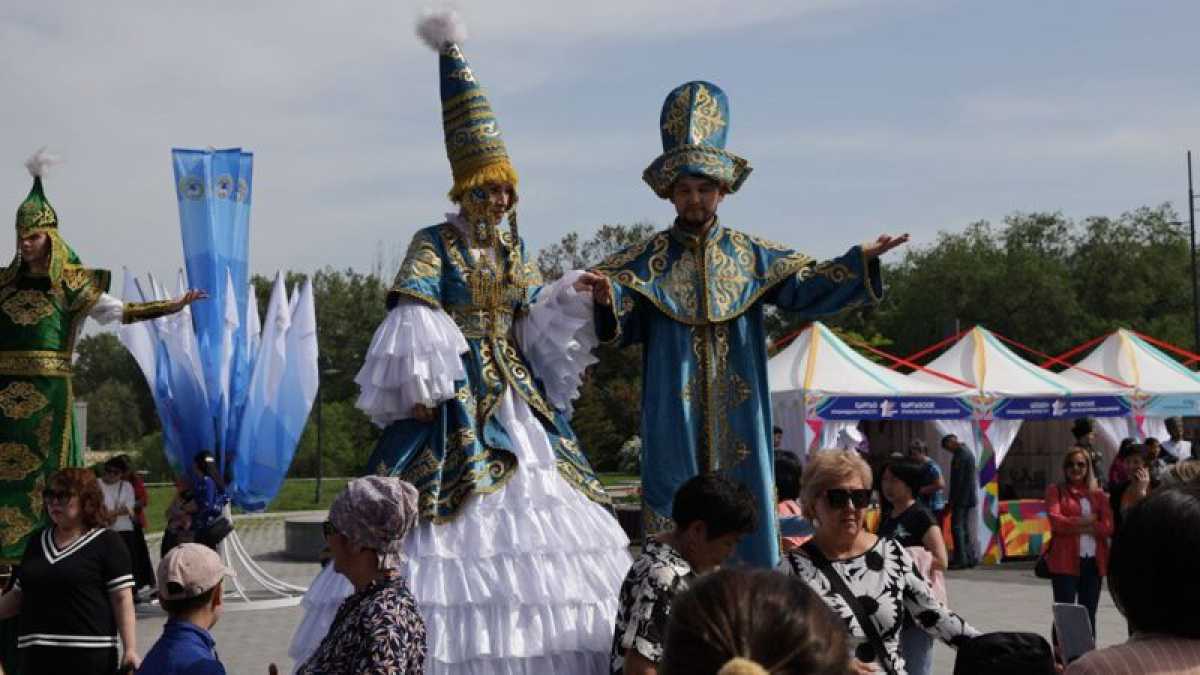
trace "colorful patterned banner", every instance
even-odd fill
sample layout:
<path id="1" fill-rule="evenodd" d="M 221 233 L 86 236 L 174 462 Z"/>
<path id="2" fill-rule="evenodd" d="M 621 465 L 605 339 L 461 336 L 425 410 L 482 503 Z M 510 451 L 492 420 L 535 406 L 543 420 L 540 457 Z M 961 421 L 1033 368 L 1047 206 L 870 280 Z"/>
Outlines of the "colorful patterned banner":
<path id="1" fill-rule="evenodd" d="M 1051 538 L 1050 525 L 1043 500 L 1029 499 L 1000 502 L 1000 531 L 1004 558 L 1036 557 L 1040 554 Z"/>
<path id="2" fill-rule="evenodd" d="M 1002 501 L 998 503 L 999 519 L 999 544 L 989 545 L 988 550 L 983 559 L 985 563 L 994 564 L 1003 559 L 1037 557 L 1049 543 L 1051 536 L 1050 526 L 1043 500 L 1035 499 Z M 950 524 L 950 518 L 946 517 L 941 524 L 948 553 L 953 552 L 953 540 Z"/>
<path id="3" fill-rule="evenodd" d="M 986 546 L 980 560 L 988 565 L 1000 562 L 1000 551 L 997 516 L 998 510 L 998 472 L 994 448 L 986 432 L 993 421 L 989 418 L 979 419 L 975 426 L 976 446 L 982 449 L 979 465 L 979 480 L 982 487 L 981 504 L 978 506 L 982 525 L 977 532 L 981 545 L 986 538 Z"/>

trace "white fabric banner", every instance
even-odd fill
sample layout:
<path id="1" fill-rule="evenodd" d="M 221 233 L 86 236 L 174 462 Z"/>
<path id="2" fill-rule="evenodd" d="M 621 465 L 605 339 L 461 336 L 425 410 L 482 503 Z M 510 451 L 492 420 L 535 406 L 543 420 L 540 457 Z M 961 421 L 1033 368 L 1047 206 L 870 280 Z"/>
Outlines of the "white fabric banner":
<path id="1" fill-rule="evenodd" d="M 1119 448 L 1121 441 L 1128 437 L 1138 437 L 1136 426 L 1133 416 L 1125 417 L 1111 417 L 1093 418 L 1095 430 L 1108 446 Z"/>
<path id="2" fill-rule="evenodd" d="M 844 450 L 854 450 L 863 440 L 863 435 L 858 429 L 858 420 L 827 421 L 822 424 L 820 440 L 817 450 L 835 449 Z"/>
<path id="3" fill-rule="evenodd" d="M 796 391 L 776 392 L 771 393 L 772 407 L 772 424 L 781 428 L 783 432 L 782 449 L 790 451 L 797 455 L 802 461 L 806 461 L 808 455 L 810 436 L 805 419 L 805 415 L 802 392 Z"/>

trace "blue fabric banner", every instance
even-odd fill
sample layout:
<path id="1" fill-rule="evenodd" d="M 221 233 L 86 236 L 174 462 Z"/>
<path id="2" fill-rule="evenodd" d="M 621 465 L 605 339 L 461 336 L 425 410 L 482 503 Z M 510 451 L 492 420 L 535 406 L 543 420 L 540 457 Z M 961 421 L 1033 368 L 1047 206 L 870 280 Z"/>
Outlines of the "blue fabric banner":
<path id="1" fill-rule="evenodd" d="M 222 459 L 227 447 L 230 403 L 229 366 L 238 353 L 242 335 L 229 325 L 229 317 L 236 319 L 245 315 L 248 274 L 248 231 L 253 157 L 237 148 L 214 151 L 174 149 L 172 154 L 186 267 L 190 286 L 208 292 L 209 301 L 193 305 L 193 319 L 210 411 L 219 441 L 213 449 Z"/>
<path id="2" fill-rule="evenodd" d="M 1144 414 L 1149 417 L 1160 417 L 1193 416 L 1200 415 L 1200 395 L 1176 394 L 1151 397 L 1144 407 Z"/>
<path id="3" fill-rule="evenodd" d="M 174 470 L 188 476 L 195 454 L 204 450 L 213 451 L 225 476 L 232 502 L 246 510 L 263 510 L 278 493 L 306 424 L 318 385 L 316 323 L 311 282 L 296 288 L 290 304 L 282 278 L 278 278 L 264 336 L 248 276 L 249 225 L 253 180 L 253 155 L 236 148 L 224 150 L 172 150 L 172 159 L 188 283 L 180 279 L 180 293 L 188 287 L 206 291 L 209 297 L 172 316 L 152 321 L 148 348 L 146 333 L 129 332 L 127 346 L 138 354 L 153 353 L 153 365 L 142 365 L 163 425 L 165 452 Z M 136 284 L 139 300 L 164 299 L 167 293 L 151 279 L 149 291 Z"/>
<path id="4" fill-rule="evenodd" d="M 955 397 L 931 397 L 911 396 L 889 397 L 851 396 L 834 396 L 823 399 L 815 408 L 816 416 L 828 420 L 878 420 L 882 419 L 917 420 L 965 419 L 971 416 L 972 408 L 969 402 Z"/>
<path id="5" fill-rule="evenodd" d="M 1085 417 L 1116 417 L 1129 415 L 1131 407 L 1125 398 L 1120 396 L 1073 396 L 1057 398 L 1047 397 L 1005 399 L 994 408 L 993 416 L 1000 419 L 1038 420 Z"/>

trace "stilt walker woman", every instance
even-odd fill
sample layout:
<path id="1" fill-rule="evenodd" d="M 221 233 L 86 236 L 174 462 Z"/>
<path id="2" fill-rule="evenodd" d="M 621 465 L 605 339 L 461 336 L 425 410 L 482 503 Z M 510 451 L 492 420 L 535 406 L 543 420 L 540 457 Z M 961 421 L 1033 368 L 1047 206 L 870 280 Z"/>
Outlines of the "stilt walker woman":
<path id="1" fill-rule="evenodd" d="M 488 100 L 460 48 L 465 31 L 454 13 L 430 14 L 417 26 L 420 37 L 439 54 L 445 142 L 455 182 L 449 197 L 459 208 L 442 223 L 418 231 L 388 296 L 389 315 L 377 331 L 356 381 L 362 386 L 358 406 L 386 431 L 368 463 L 369 470 L 402 477 L 419 489 L 421 524 L 407 540 L 403 572 L 409 580 L 429 632 L 426 673 L 607 673 L 618 588 L 630 564 L 627 539 L 612 514 L 609 501 L 568 424 L 571 403 L 592 348 L 590 275 L 575 273 L 544 286 L 516 230 L 517 178 Z M 320 641 L 351 584 L 328 568 L 315 581 L 304 600 L 306 615 L 294 638 L 291 653 L 298 663 Z"/>

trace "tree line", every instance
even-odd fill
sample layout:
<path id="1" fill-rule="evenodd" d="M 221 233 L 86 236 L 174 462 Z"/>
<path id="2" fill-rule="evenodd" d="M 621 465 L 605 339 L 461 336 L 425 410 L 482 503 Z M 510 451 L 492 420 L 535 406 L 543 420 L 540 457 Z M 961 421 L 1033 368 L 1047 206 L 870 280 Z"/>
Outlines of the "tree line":
<path id="1" fill-rule="evenodd" d="M 1052 355 L 1122 326 L 1189 348 L 1193 347 L 1189 235 L 1169 205 L 1141 208 L 1113 217 L 1068 218 L 1059 213 L 1015 213 L 997 224 L 979 220 L 957 231 L 941 231 L 932 242 L 911 244 L 904 253 L 884 262 L 885 301 L 877 307 L 858 310 L 827 322 L 842 334 L 902 356 L 910 354 L 976 323 Z M 353 381 L 375 329 L 385 315 L 384 297 L 392 277 L 377 263 L 371 272 L 326 268 L 313 274 L 320 351 L 323 465 L 324 475 L 359 475 L 380 433 L 354 406 L 358 386 Z M 169 479 L 161 450 L 161 434 L 150 393 L 134 361 L 111 332 L 86 337 L 79 342 L 75 384 L 78 399 L 89 401 L 88 442 L 93 449 L 133 451 L 154 479 Z M 640 421 L 641 351 L 600 347 L 600 362 L 588 371 L 572 420 L 582 446 L 597 470 L 616 470 L 618 449 L 635 433 Z M 651 223 L 602 226 L 588 238 L 573 232 L 537 253 L 536 262 L 548 282 L 572 269 L 585 268 L 654 232 Z M 294 477 L 314 476 L 318 467 L 315 407 L 290 470 Z M 803 324 L 803 317 L 770 310 L 767 329 L 772 341 L 790 334 Z M 253 280 L 261 308 L 266 308 L 272 280 L 256 275 Z M 288 273 L 288 285 L 303 282 L 304 275 Z"/>

